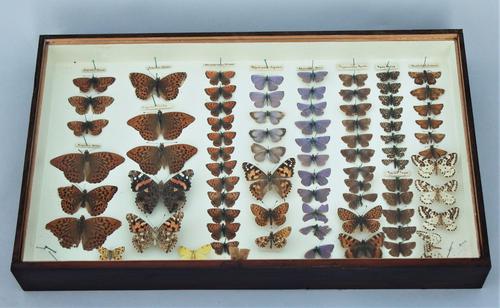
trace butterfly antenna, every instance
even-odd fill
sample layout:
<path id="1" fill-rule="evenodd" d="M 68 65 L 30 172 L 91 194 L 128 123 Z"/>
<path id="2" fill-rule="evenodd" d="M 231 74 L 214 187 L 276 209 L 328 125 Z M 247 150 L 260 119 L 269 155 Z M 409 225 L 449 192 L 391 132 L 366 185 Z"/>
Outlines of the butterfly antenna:
<path id="1" fill-rule="evenodd" d="M 58 260 L 55 256 L 51 251 L 48 251 L 48 252 L 55 261 L 59 261 Z"/>

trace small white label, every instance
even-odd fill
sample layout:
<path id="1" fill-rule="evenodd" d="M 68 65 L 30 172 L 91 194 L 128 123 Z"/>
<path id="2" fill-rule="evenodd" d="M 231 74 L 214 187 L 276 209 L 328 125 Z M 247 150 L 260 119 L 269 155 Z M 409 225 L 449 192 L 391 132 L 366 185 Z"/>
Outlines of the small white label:
<path id="1" fill-rule="evenodd" d="M 299 66 L 297 69 L 297 70 L 302 71 L 314 71 L 312 70 L 317 71 L 321 70 L 325 67 L 321 66 Z"/>
<path id="2" fill-rule="evenodd" d="M 92 149 L 99 148 L 102 146 L 98 144 L 86 144 L 78 143 L 74 146 L 78 148 L 88 148 Z"/>
<path id="3" fill-rule="evenodd" d="M 342 64 L 337 64 L 337 69 L 342 70 L 364 70 L 368 69 L 368 65 L 367 64 L 359 63 L 348 63 L 350 64 L 344 63 L 345 64 L 340 63 Z"/>
<path id="4" fill-rule="evenodd" d="M 384 173 L 384 177 L 394 177 L 392 178 L 400 177 L 398 178 L 410 177 L 411 173 L 409 171 L 403 170 L 396 170 L 392 171 L 387 171 Z"/>
<path id="5" fill-rule="evenodd" d="M 156 66 L 148 66 L 145 68 L 149 71 L 153 70 L 157 70 L 168 69 L 172 67 L 169 65 L 158 65 Z"/>
<path id="6" fill-rule="evenodd" d="M 83 68 L 82 71 L 86 73 L 103 72 L 107 71 L 106 70 L 105 68 Z"/>
<path id="7" fill-rule="evenodd" d="M 283 66 L 281 65 L 267 65 L 269 66 L 263 65 L 250 65 L 250 67 L 252 70 L 263 71 L 279 71 L 283 70 Z"/>
<path id="8" fill-rule="evenodd" d="M 145 105 L 141 107 L 141 109 L 146 110 L 153 110 L 170 109 L 174 107 L 170 104 L 158 104 L 156 105 L 151 106 L 149 105 Z"/>
<path id="9" fill-rule="evenodd" d="M 399 68 L 400 67 L 396 64 L 390 63 L 386 63 L 382 64 L 378 64 L 375 66 L 376 70 L 381 71 L 389 71 L 389 72 L 398 70 Z"/>

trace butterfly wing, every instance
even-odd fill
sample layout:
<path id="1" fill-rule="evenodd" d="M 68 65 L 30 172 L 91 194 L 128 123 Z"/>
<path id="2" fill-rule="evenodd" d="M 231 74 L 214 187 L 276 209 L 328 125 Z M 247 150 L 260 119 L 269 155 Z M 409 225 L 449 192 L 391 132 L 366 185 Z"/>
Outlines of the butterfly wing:
<path id="1" fill-rule="evenodd" d="M 138 252 L 142 253 L 146 249 L 154 245 L 155 243 L 156 231 L 148 224 L 144 220 L 137 216 L 130 213 L 125 216 L 129 224 L 129 231 L 133 234 L 132 241 L 133 245 Z"/>
<path id="2" fill-rule="evenodd" d="M 193 146 L 186 144 L 174 144 L 165 147 L 165 152 L 167 164 L 169 168 L 169 172 L 172 174 L 178 172 L 184 167 L 185 163 L 197 153 L 197 148 Z"/>
<path id="3" fill-rule="evenodd" d="M 89 109 L 89 98 L 81 96 L 71 96 L 73 97 L 68 98 L 68 102 L 69 102 L 71 106 L 75 107 L 75 110 L 78 114 L 83 115 L 87 113 Z"/>
<path id="4" fill-rule="evenodd" d="M 382 208 L 380 205 L 371 209 L 363 215 L 363 223 L 371 233 L 375 232 L 380 228 L 380 224 L 379 220 L 382 215 Z"/>
<path id="5" fill-rule="evenodd" d="M 159 80 L 158 86 L 160 94 L 165 100 L 169 101 L 175 99 L 178 95 L 179 89 L 187 78 L 187 74 L 184 72 L 176 72 L 171 74 L 170 74 Z"/>
<path id="6" fill-rule="evenodd" d="M 458 218 L 459 214 L 459 209 L 458 207 L 454 207 L 443 213 L 442 214 L 442 223 L 446 229 L 446 230 L 451 231 L 453 231 L 457 229 L 456 219 Z"/>
<path id="7" fill-rule="evenodd" d="M 162 123 L 163 137 L 167 140 L 173 140 L 179 137 L 183 130 L 184 129 L 194 122 L 195 118 L 188 114 L 181 112 L 169 112 L 162 114 L 163 118 Z"/>
<path id="8" fill-rule="evenodd" d="M 338 208 L 337 213 L 339 217 L 343 222 L 342 227 L 344 231 L 350 234 L 354 232 L 358 225 L 358 217 L 355 213 L 343 208 Z"/>
<path id="9" fill-rule="evenodd" d="M 425 204 L 429 205 L 433 203 L 433 201 L 437 200 L 438 193 L 437 188 L 425 181 L 417 179 L 416 181 L 415 179 L 415 187 L 421 192 L 420 197 L 420 201 Z"/>
<path id="10" fill-rule="evenodd" d="M 109 152 L 96 152 L 90 154 L 89 161 L 89 167 L 88 172 L 86 176 L 86 180 L 91 183 L 98 183 L 104 180 L 108 176 L 109 172 L 124 162 L 124 158 L 117 154 Z"/>
<path id="11" fill-rule="evenodd" d="M 289 208 L 289 204 L 287 203 L 282 203 L 273 209 L 270 214 L 271 214 L 272 220 L 273 223 L 278 226 L 283 225 L 286 220 L 286 212 L 287 214 Z"/>
<path id="12" fill-rule="evenodd" d="M 177 234 L 180 230 L 182 220 L 184 215 L 182 211 L 177 211 L 162 224 L 158 229 L 157 236 L 156 241 L 157 239 L 157 244 L 160 248 L 162 250 L 168 253 L 174 248 L 177 243 Z"/>
<path id="13" fill-rule="evenodd" d="M 345 257 L 348 258 L 354 258 L 355 256 L 355 252 L 356 248 L 360 245 L 360 241 L 354 238 L 349 235 L 342 233 L 340 233 L 338 237 L 339 240 L 341 244 L 341 247 L 346 248 Z"/>
<path id="14" fill-rule="evenodd" d="M 271 177 L 271 184 L 276 192 L 280 195 L 281 198 L 285 198 L 291 190 L 292 186 L 291 182 L 287 179 L 292 177 L 294 173 L 294 168 L 297 161 L 293 158 L 289 158 L 279 166 L 273 173 Z"/>
<path id="15" fill-rule="evenodd" d="M 95 78 L 95 80 L 94 89 L 98 92 L 102 92 L 106 91 L 108 87 L 114 83 L 115 79 L 114 77 L 97 77 L 99 78 Z"/>
<path id="16" fill-rule="evenodd" d="M 438 193 L 437 191 L 439 201 L 440 201 L 447 205 L 453 205 L 456 201 L 455 197 L 450 193 L 455 192 L 457 192 L 456 191 L 458 187 L 458 181 L 454 180 L 452 180 L 439 187 L 438 189 Z"/>
<path id="17" fill-rule="evenodd" d="M 62 171 L 67 179 L 73 183 L 81 183 L 85 178 L 84 168 L 85 160 L 84 154 L 78 153 L 72 153 L 68 154 L 62 155 L 51 160 L 50 163 L 55 167 Z"/>
<path id="18" fill-rule="evenodd" d="M 87 92 L 90 90 L 91 84 L 91 78 L 81 77 L 83 78 L 77 78 L 73 79 L 73 84 L 79 88 L 81 92 Z"/>
<path id="19" fill-rule="evenodd" d="M 138 98 L 144 100 L 148 99 L 151 95 L 154 88 L 156 84 L 156 80 L 147 75 L 140 73 L 130 73 L 129 76 L 130 82 L 131 80 L 132 85 L 135 89 L 135 93 L 137 97 Z"/>
<path id="20" fill-rule="evenodd" d="M 119 220 L 109 217 L 93 217 L 85 220 L 82 235 L 82 245 L 85 250 L 92 250 L 99 247 L 103 245 L 109 235 L 110 235 L 121 226 L 121 222 Z"/>
<path id="21" fill-rule="evenodd" d="M 109 202 L 117 191 L 119 189 L 115 186 L 107 185 L 105 186 L 98 187 L 88 192 L 88 196 L 87 198 L 88 202 L 87 209 L 91 216 L 96 216 L 102 214 L 106 209 Z"/>
<path id="22" fill-rule="evenodd" d="M 441 217 L 440 213 L 438 213 L 427 207 L 423 206 L 419 206 L 418 208 L 418 212 L 419 214 L 424 220 L 422 224 L 424 228 L 431 231 L 435 230 L 440 223 Z"/>
<path id="23" fill-rule="evenodd" d="M 446 177 L 450 177 L 454 175 L 456 171 L 455 172 L 455 167 L 454 167 L 457 162 L 459 156 L 455 153 L 448 153 L 442 157 L 437 160 L 436 164 L 438 169 L 442 175 Z"/>
<path id="24" fill-rule="evenodd" d="M 146 140 L 151 141 L 157 140 L 160 132 L 158 128 L 160 124 L 159 121 L 158 114 L 142 114 L 144 115 L 139 115 L 132 118 L 127 121 L 127 124 L 137 130 L 142 137 Z"/>
<path id="25" fill-rule="evenodd" d="M 61 204 L 62 210 L 66 213 L 71 215 L 77 212 L 82 205 L 82 198 L 84 194 L 75 186 L 73 185 L 66 187 L 59 187 L 58 190 L 59 197 L 61 198 Z"/>
<path id="26" fill-rule="evenodd" d="M 250 185 L 250 191 L 254 197 L 258 200 L 262 200 L 265 195 L 269 189 L 268 184 L 267 176 L 264 172 L 254 165 L 250 163 L 244 162 L 242 165 L 246 180 L 249 181 L 256 181 Z"/>
<path id="27" fill-rule="evenodd" d="M 272 241 L 272 245 L 273 245 L 277 248 L 281 248 L 285 246 L 287 242 L 287 239 L 291 233 L 291 229 L 292 230 L 290 226 L 280 229 L 280 230 L 273 234 Z"/>
<path id="28" fill-rule="evenodd" d="M 81 234 L 78 228 L 79 219 L 68 217 L 66 218 L 61 218 L 50 221 L 52 222 L 47 223 L 45 228 L 53 233 L 53 235 L 57 237 L 59 242 L 61 246 L 65 248 L 78 247 L 81 238 Z"/>

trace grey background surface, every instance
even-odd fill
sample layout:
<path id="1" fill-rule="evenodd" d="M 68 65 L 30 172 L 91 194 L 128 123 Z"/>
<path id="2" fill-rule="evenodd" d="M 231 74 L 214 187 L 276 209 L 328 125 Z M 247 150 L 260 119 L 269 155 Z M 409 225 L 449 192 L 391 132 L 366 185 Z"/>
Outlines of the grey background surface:
<path id="1" fill-rule="evenodd" d="M 339 1 L 292 0 L 286 1 L 257 0 L 241 2 L 235 1 L 149 1 L 118 0 L 54 1 L 19 0 L 10 2 L 4 1 L 0 11 L 0 27 L 2 34 L 0 53 L 0 87 L 2 109 L 0 115 L 2 149 L 0 153 L 1 171 L 0 186 L 2 205 L 0 229 L 0 306 L 79 307 L 177 306 L 188 307 L 260 306 L 317 307 L 341 306 L 346 307 L 386 307 L 390 306 L 421 307 L 500 307 L 498 270 L 499 206 L 499 165 L 498 161 L 499 135 L 499 5 L 497 0 L 477 0 L 363 1 L 359 0 Z M 334 290 L 316 291 L 297 290 L 283 291 L 171 291 L 125 292 L 23 292 L 9 271 L 17 213 L 36 54 L 38 34 L 81 33 L 262 31 L 295 30 L 422 29 L 426 28 L 464 28 L 477 139 L 493 268 L 482 290 L 430 290 L 338 291 Z"/>

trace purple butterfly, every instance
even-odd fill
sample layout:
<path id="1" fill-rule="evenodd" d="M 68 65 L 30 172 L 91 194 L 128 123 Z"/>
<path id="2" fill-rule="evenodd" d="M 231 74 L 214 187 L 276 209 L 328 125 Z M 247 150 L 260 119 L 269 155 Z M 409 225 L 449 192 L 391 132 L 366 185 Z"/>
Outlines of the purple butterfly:
<path id="1" fill-rule="evenodd" d="M 325 245 L 317 246 L 309 250 L 305 253 L 304 257 L 308 259 L 313 259 L 318 255 L 322 258 L 326 259 L 331 257 L 331 254 L 334 248 L 334 244 L 329 244 Z"/>
<path id="2" fill-rule="evenodd" d="M 250 116 L 258 123 L 265 123 L 267 118 L 269 118 L 270 122 L 275 125 L 278 124 L 285 114 L 283 112 L 279 111 L 253 111 L 255 112 L 250 112 Z"/>
<path id="3" fill-rule="evenodd" d="M 308 167 L 312 165 L 312 163 L 316 163 L 317 166 L 324 166 L 329 158 L 329 155 L 325 154 L 314 154 L 310 155 L 306 154 L 300 154 L 296 157 L 301 161 L 302 165 Z"/>
<path id="4" fill-rule="evenodd" d="M 252 139 L 256 142 L 260 143 L 262 142 L 268 137 L 270 138 L 272 142 L 279 142 L 285 134 L 287 129 L 283 128 L 275 128 L 273 129 L 258 129 L 250 130 L 249 133 Z"/>
<path id="5" fill-rule="evenodd" d="M 326 88 L 327 87 L 324 86 L 320 87 L 302 88 L 298 88 L 298 92 L 303 100 L 308 100 L 311 98 L 318 99 L 322 99 L 324 96 L 325 91 L 326 93 Z"/>
<path id="6" fill-rule="evenodd" d="M 301 179 L 301 183 L 305 186 L 309 186 L 313 184 L 313 183 L 317 183 L 318 185 L 323 186 L 327 184 L 328 182 L 328 178 L 331 174 L 331 170 L 330 168 L 326 168 L 316 173 L 315 171 L 311 173 L 307 171 L 301 170 L 298 171 L 298 174 Z"/>
<path id="7" fill-rule="evenodd" d="M 306 235 L 313 231 L 313 233 L 318 239 L 323 240 L 326 235 L 332 230 L 329 226 L 325 225 L 324 226 L 320 226 L 317 224 L 309 226 L 305 227 L 304 227 L 299 230 L 302 234 Z"/>
<path id="8" fill-rule="evenodd" d="M 318 151 L 322 151 L 326 149 L 326 146 L 330 140 L 330 136 L 319 136 L 321 137 L 301 138 L 296 138 L 295 140 L 297 144 L 301 147 L 301 151 L 305 153 L 309 153 L 312 151 L 313 145 Z"/>
<path id="9" fill-rule="evenodd" d="M 322 188 L 320 189 L 309 190 L 307 189 L 297 189 L 298 193 L 301 197 L 303 202 L 308 203 L 310 203 L 313 199 L 319 202 L 326 202 L 326 201 L 331 190 L 330 188 Z"/>
<path id="10" fill-rule="evenodd" d="M 311 83 L 312 81 L 317 82 L 322 82 L 324 79 L 328 74 L 328 72 L 326 71 L 319 71 L 317 72 L 313 71 L 311 72 L 298 72 L 297 75 L 301 78 L 304 83 Z"/>
<path id="11" fill-rule="evenodd" d="M 267 93 L 255 92 L 250 92 L 249 94 L 250 100 L 254 102 L 254 106 L 258 108 L 262 108 L 267 104 L 275 108 L 281 105 L 281 100 L 282 100 L 284 96 L 284 91 L 276 91 L 274 92 Z"/>
<path id="12" fill-rule="evenodd" d="M 312 208 L 309 204 L 303 203 L 302 208 L 302 209 L 305 214 L 303 217 L 303 221 L 305 222 L 309 220 L 313 219 L 317 221 L 321 221 L 325 223 L 329 221 L 325 214 L 326 213 L 328 212 L 329 208 L 328 204 L 322 204 L 316 209 Z"/>
<path id="13" fill-rule="evenodd" d="M 283 82 L 284 78 L 283 76 L 279 76 L 275 75 L 276 76 L 262 75 L 252 75 L 251 77 L 251 81 L 252 81 L 256 89 L 261 90 L 263 90 L 267 82 L 268 88 L 271 92 L 272 91 L 276 90 L 281 83 Z"/>
<path id="14" fill-rule="evenodd" d="M 320 103 L 312 104 L 314 103 L 307 104 L 301 103 L 297 103 L 297 108 L 301 111 L 301 115 L 305 117 L 307 117 L 313 114 L 317 116 L 320 116 L 324 114 L 324 109 L 326 108 L 327 104 L 326 102 L 318 102 Z"/>
<path id="15" fill-rule="evenodd" d="M 328 127 L 331 123 L 331 120 L 319 120 L 317 121 L 313 119 L 309 120 L 311 121 L 296 121 L 295 124 L 297 128 L 301 129 L 303 134 L 306 135 L 312 135 L 314 131 L 315 132 L 320 134 L 325 133 Z"/>

